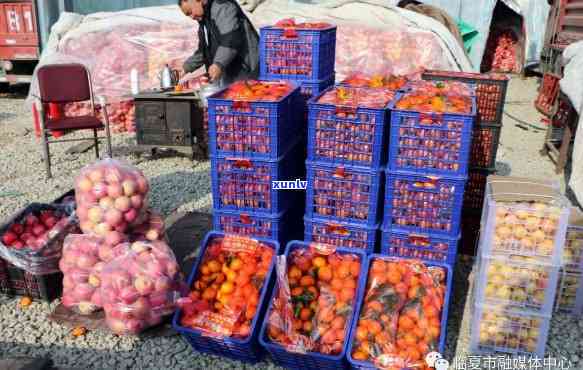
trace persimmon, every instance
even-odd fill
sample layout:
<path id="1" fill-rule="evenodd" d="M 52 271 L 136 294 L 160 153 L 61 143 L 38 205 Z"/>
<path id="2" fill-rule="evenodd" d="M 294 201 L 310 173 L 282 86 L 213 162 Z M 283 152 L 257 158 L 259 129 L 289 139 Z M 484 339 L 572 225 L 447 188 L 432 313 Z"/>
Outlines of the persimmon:
<path id="1" fill-rule="evenodd" d="M 398 320 L 398 324 L 400 329 L 406 330 L 410 330 L 414 328 L 415 325 L 412 319 L 407 316 L 400 316 Z"/>
<path id="2" fill-rule="evenodd" d="M 333 275 L 332 268 L 329 266 L 323 266 L 319 268 L 318 272 L 318 276 L 319 280 L 326 282 L 330 281 L 331 280 Z"/>
<path id="3" fill-rule="evenodd" d="M 353 288 L 343 288 L 341 291 L 340 295 L 340 299 L 343 301 L 351 301 L 355 296 L 355 289 Z"/>
<path id="4" fill-rule="evenodd" d="M 311 333 L 313 329 L 313 325 L 311 321 L 304 321 L 302 328 L 304 332 L 309 333 Z"/>
<path id="5" fill-rule="evenodd" d="M 319 257 L 315 257 L 312 261 L 312 265 L 318 268 L 320 268 L 327 265 L 327 261 L 326 260 L 324 257 L 318 256 Z"/>
<path id="6" fill-rule="evenodd" d="M 359 341 L 363 341 L 367 339 L 368 337 L 368 329 L 365 327 L 361 325 L 360 324 L 357 328 L 356 335 L 357 340 Z"/>
<path id="7" fill-rule="evenodd" d="M 376 300 L 374 300 L 367 303 L 366 304 L 366 309 L 367 309 L 378 312 L 379 313 L 383 311 L 383 307 L 382 303 Z"/>
<path id="8" fill-rule="evenodd" d="M 304 275 L 300 280 L 300 285 L 304 287 L 307 287 L 315 285 L 315 280 L 312 276 L 308 275 Z"/>
<path id="9" fill-rule="evenodd" d="M 391 270 L 389 271 L 388 271 L 386 279 L 387 279 L 388 283 L 393 284 L 391 285 L 396 285 L 400 283 L 402 279 L 402 275 L 397 271 L 395 270 Z"/>
<path id="10" fill-rule="evenodd" d="M 293 266 L 289 269 L 288 274 L 288 279 L 295 279 L 299 281 L 299 280 L 302 276 L 302 272 L 297 266 Z"/>
<path id="11" fill-rule="evenodd" d="M 312 315 L 312 313 L 311 309 L 307 308 L 302 308 L 299 315 L 302 320 L 305 321 L 310 319 Z"/>
<path id="12" fill-rule="evenodd" d="M 339 291 L 343 289 L 344 285 L 343 281 L 342 280 L 338 278 L 333 278 L 330 284 L 332 289 L 334 290 L 338 290 Z"/>
<path id="13" fill-rule="evenodd" d="M 352 357 L 354 359 L 358 361 L 366 361 L 368 358 L 368 354 L 362 351 L 356 350 L 358 351 L 353 352 Z"/>
<path id="14" fill-rule="evenodd" d="M 382 328 L 381 324 L 377 321 L 373 320 L 369 320 L 367 323 L 367 326 L 368 330 L 373 336 L 379 333 L 382 329 Z"/>

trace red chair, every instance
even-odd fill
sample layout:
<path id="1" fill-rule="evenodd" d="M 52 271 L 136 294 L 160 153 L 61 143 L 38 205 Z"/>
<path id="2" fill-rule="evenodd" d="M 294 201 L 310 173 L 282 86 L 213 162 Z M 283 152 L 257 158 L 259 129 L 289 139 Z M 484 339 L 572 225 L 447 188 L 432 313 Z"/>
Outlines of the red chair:
<path id="1" fill-rule="evenodd" d="M 99 101 L 105 121 L 105 125 L 97 117 L 90 74 L 82 64 L 60 64 L 58 65 L 47 65 L 39 68 L 37 73 L 40 95 L 41 109 L 40 113 L 41 129 L 41 138 L 43 142 L 43 153 L 48 178 L 52 178 L 49 145 L 58 142 L 87 141 L 92 139 L 95 143 L 96 158 L 99 158 L 99 139 L 107 139 L 108 156 L 112 157 L 110 126 L 106 106 L 103 99 Z M 62 116 L 57 118 L 50 118 L 42 108 L 47 104 L 52 103 L 63 104 L 90 100 L 92 115 L 73 117 Z M 93 130 L 93 138 L 49 140 L 51 131 L 71 131 L 74 130 Z M 106 137 L 98 137 L 97 130 L 105 129 Z"/>

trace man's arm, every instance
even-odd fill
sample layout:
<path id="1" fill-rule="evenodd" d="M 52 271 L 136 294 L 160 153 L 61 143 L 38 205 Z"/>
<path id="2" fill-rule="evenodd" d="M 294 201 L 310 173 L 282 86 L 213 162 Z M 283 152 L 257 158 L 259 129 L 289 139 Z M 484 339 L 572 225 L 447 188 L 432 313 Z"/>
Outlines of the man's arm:
<path id="1" fill-rule="evenodd" d="M 243 42 L 243 31 L 238 16 L 239 9 L 237 5 L 229 2 L 221 4 L 216 4 L 211 10 L 211 15 L 217 26 L 219 33 L 219 45 L 217 49 L 213 63 L 219 66 L 223 70 L 230 64 L 237 54 L 239 49 Z"/>
<path id="2" fill-rule="evenodd" d="M 189 73 L 196 71 L 199 68 L 204 65 L 204 59 L 202 51 L 199 48 L 193 55 L 186 59 L 183 65 L 183 68 L 184 72 Z"/>

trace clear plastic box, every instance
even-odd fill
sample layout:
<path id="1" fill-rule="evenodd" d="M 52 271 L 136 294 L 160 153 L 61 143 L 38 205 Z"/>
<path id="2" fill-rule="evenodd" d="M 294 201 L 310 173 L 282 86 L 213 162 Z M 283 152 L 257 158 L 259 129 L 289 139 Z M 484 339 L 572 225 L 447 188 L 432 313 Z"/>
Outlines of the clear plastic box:
<path id="1" fill-rule="evenodd" d="M 575 269 L 579 270 L 583 269 L 583 214 L 575 208 L 573 208 L 570 216 L 563 253 L 563 266 L 568 269 Z"/>
<path id="2" fill-rule="evenodd" d="M 579 315 L 583 314 L 583 270 L 570 270 L 562 269 L 561 272 L 557 292 L 557 296 L 555 306 L 555 310 L 558 311 L 568 313 L 575 315 Z"/>
<path id="3" fill-rule="evenodd" d="M 551 264 L 545 264 L 531 257 L 515 256 L 511 257 L 501 256 L 489 256 L 481 254 L 478 261 L 479 270 L 476 276 L 475 286 L 476 292 L 475 298 L 477 304 L 491 304 L 504 306 L 509 309 L 517 309 L 539 314 L 552 314 L 560 270 L 560 266 Z"/>
<path id="4" fill-rule="evenodd" d="M 550 196 L 538 193 L 529 195 L 528 188 L 523 190 L 519 181 L 511 183 L 515 189 L 516 194 L 492 194 L 492 182 L 488 180 L 482 218 L 483 223 L 481 232 L 480 249 L 481 253 L 489 255 L 517 255 L 533 257 L 540 261 L 549 262 L 557 265 L 561 263 L 564 242 L 569 220 L 570 207 L 568 202 L 554 187 L 548 186 Z M 510 196 L 514 196 L 521 201 L 499 200 L 505 197 L 510 200 Z M 532 185 L 525 180 L 524 187 Z M 531 197 L 530 201 L 524 199 Z M 540 188 L 544 186 L 536 184 Z"/>
<path id="5" fill-rule="evenodd" d="M 540 358 L 544 357 L 545 350 L 551 317 L 543 315 L 531 314 L 518 311 L 509 310 L 503 307 L 495 305 L 476 305 L 473 311 L 469 351 L 477 354 L 494 353 L 508 353 L 527 357 L 536 356 Z"/>

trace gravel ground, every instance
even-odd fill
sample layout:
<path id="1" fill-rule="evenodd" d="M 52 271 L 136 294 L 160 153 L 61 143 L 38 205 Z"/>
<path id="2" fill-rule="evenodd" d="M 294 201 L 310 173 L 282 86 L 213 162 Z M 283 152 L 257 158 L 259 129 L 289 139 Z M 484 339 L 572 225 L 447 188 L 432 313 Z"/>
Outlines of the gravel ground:
<path id="1" fill-rule="evenodd" d="M 86 336 L 74 339 L 70 334 L 70 329 L 50 322 L 45 318 L 55 305 L 35 302 L 27 309 L 19 308 L 15 299 L 0 296 L 0 357 L 19 355 L 39 356 L 50 355 L 59 366 L 71 368 L 124 369 L 136 368 L 161 369 L 271 369 L 276 367 L 268 362 L 252 367 L 228 360 L 193 353 L 188 345 L 179 336 L 142 339 L 113 336 L 98 332 L 89 332 Z M 45 180 L 40 147 L 31 129 L 32 118 L 21 97 L 11 98 L 0 96 L 0 192 L 0 219 L 4 219 L 31 201 L 50 201 L 72 187 L 74 175 L 84 166 L 94 160 L 94 151 L 76 155 L 68 155 L 63 152 L 70 146 L 65 144 L 52 146 L 54 166 L 52 180 Z M 189 159 L 180 157 L 146 158 L 131 154 L 130 149 L 134 140 L 133 135 L 123 134 L 114 136 L 114 155 L 138 166 L 152 180 L 151 206 L 167 216 L 174 211 L 209 211 L 212 205 L 210 190 L 209 162 L 193 162 Z M 537 84 L 535 79 L 512 79 L 509 90 L 497 166 L 498 173 L 563 180 L 555 175 L 552 163 L 546 158 L 539 155 L 545 132 L 534 128 L 541 125 L 540 116 L 533 107 Z M 470 303 L 468 283 L 472 267 L 471 261 L 460 261 L 456 267 L 455 284 L 450 309 L 446 358 L 464 358 L 469 342 Z M 559 358 L 563 356 L 571 362 L 571 369 L 583 369 L 583 322 L 566 315 L 557 315 L 553 317 L 547 355 Z"/>

